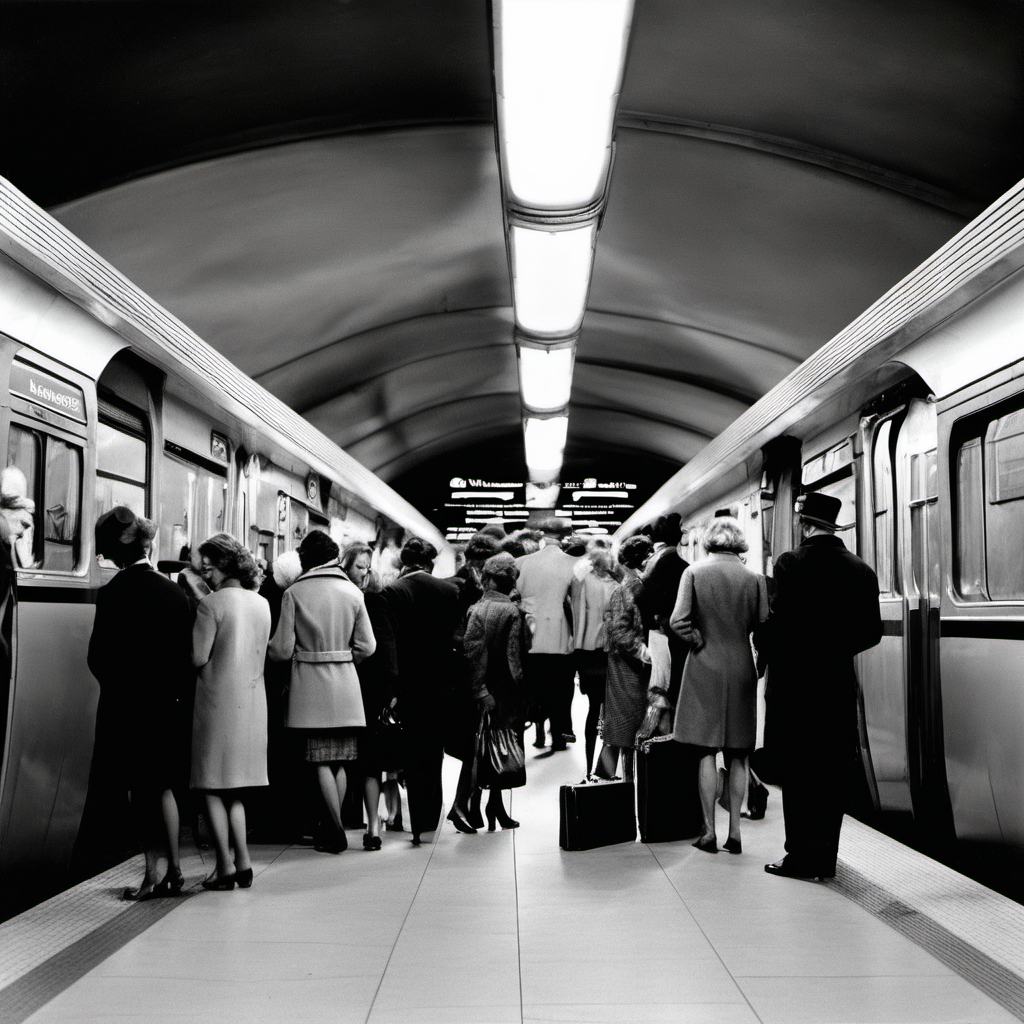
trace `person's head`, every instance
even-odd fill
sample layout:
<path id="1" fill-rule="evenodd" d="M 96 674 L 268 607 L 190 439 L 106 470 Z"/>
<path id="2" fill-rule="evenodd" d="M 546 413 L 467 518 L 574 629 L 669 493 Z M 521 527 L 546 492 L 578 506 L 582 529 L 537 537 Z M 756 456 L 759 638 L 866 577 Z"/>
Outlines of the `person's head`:
<path id="1" fill-rule="evenodd" d="M 372 556 L 372 548 L 364 542 L 357 541 L 348 545 L 342 554 L 340 564 L 342 569 L 360 590 L 366 590 L 373 577 L 371 570 Z"/>
<path id="2" fill-rule="evenodd" d="M 454 561 L 456 574 L 466 563 L 466 544 L 462 543 L 457 543 L 452 545 L 452 549 L 454 554 Z"/>
<path id="3" fill-rule="evenodd" d="M 539 542 L 542 535 L 532 530 L 525 528 L 514 533 L 512 537 L 520 543 L 523 548 L 525 554 L 535 553 L 541 547 Z"/>
<path id="4" fill-rule="evenodd" d="M 653 552 L 653 544 L 649 537 L 639 534 L 627 539 L 620 547 L 618 553 L 618 561 L 623 566 L 634 571 L 641 571 Z"/>
<path id="5" fill-rule="evenodd" d="M 715 516 L 704 533 L 703 546 L 708 553 L 728 553 L 741 554 L 747 551 L 749 547 L 739 523 L 732 516 Z"/>
<path id="6" fill-rule="evenodd" d="M 797 499 L 795 510 L 799 518 L 802 535 L 806 537 L 818 533 L 835 533 L 838 517 L 843 502 L 838 497 L 818 492 L 810 492 Z"/>
<path id="7" fill-rule="evenodd" d="M 20 495 L 2 495 L 0 499 L 0 534 L 12 544 L 23 536 L 34 524 L 35 502 L 28 498 Z"/>
<path id="8" fill-rule="evenodd" d="M 500 544 L 506 538 L 506 531 L 504 526 L 499 522 L 490 522 L 483 527 L 477 534 L 483 534 L 493 538 Z"/>
<path id="9" fill-rule="evenodd" d="M 592 567 L 593 574 L 603 579 L 618 580 L 621 575 L 617 564 L 608 550 L 601 548 L 594 548 L 586 556 Z"/>
<path id="10" fill-rule="evenodd" d="M 417 537 L 410 537 L 401 548 L 400 561 L 404 571 L 421 570 L 432 571 L 437 555 L 437 550 L 432 543 Z"/>
<path id="11" fill-rule="evenodd" d="M 95 526 L 96 553 L 113 562 L 121 569 L 149 555 L 157 529 L 156 524 L 150 520 L 137 515 L 126 506 L 117 506 L 98 517 Z"/>
<path id="12" fill-rule="evenodd" d="M 681 524 L 681 516 L 677 513 L 669 513 L 658 518 L 651 527 L 650 534 L 652 540 L 656 543 L 663 543 L 669 546 L 676 546 L 679 542 L 682 533 Z"/>
<path id="13" fill-rule="evenodd" d="M 201 560 L 201 574 L 211 588 L 217 590 L 230 580 L 237 580 L 244 589 L 255 589 L 259 586 L 260 573 L 252 553 L 230 534 L 224 533 L 217 533 L 198 546 Z"/>
<path id="14" fill-rule="evenodd" d="M 478 569 L 490 558 L 501 551 L 501 543 L 491 534 L 481 531 L 471 537 L 467 543 L 465 554 L 467 564 Z"/>
<path id="15" fill-rule="evenodd" d="M 519 575 L 519 570 L 512 555 L 506 552 L 501 552 L 490 557 L 484 562 L 481 571 L 482 583 L 485 589 L 493 589 L 503 594 L 510 594 L 514 588 Z"/>
<path id="16" fill-rule="evenodd" d="M 551 516 L 536 524 L 536 528 L 541 533 L 545 543 L 561 543 L 571 530 L 571 526 L 563 517 Z"/>
<path id="17" fill-rule="evenodd" d="M 563 551 L 573 557 L 580 557 L 586 553 L 587 547 L 587 543 L 586 539 L 583 535 L 573 533 L 562 544 Z"/>
<path id="18" fill-rule="evenodd" d="M 339 547 L 326 531 L 314 529 L 307 533 L 297 548 L 303 572 L 336 561 L 339 554 Z"/>
<path id="19" fill-rule="evenodd" d="M 515 558 L 524 556 L 527 552 L 522 542 L 514 536 L 509 536 L 501 543 L 501 550 L 511 555 Z"/>

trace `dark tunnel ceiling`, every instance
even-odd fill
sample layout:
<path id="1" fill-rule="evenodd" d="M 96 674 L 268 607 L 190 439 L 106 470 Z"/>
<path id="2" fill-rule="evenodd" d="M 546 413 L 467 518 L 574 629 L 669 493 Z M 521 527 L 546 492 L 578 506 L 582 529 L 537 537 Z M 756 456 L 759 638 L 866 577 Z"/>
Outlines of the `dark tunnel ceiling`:
<path id="1" fill-rule="evenodd" d="M 305 0 L 288 3 L 33 2 L 0 6 L 4 145 L 0 172 L 223 353 L 416 503 L 430 474 L 475 473 L 517 479 L 523 472 L 509 285 L 494 142 L 487 5 L 477 0 Z M 612 183 L 577 360 L 564 477 L 633 477 L 659 484 L 747 407 L 1021 177 L 1021 2 L 834 0 L 638 0 L 619 114 Z"/>

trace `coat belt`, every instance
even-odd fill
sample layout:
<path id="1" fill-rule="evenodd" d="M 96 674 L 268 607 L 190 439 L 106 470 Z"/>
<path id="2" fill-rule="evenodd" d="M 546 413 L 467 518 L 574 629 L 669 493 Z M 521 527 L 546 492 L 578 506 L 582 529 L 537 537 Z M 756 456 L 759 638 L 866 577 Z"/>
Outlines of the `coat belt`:
<path id="1" fill-rule="evenodd" d="M 344 663 L 353 661 L 353 656 L 351 650 L 324 651 L 315 651 L 295 650 L 294 657 L 295 662 L 316 663 Z"/>

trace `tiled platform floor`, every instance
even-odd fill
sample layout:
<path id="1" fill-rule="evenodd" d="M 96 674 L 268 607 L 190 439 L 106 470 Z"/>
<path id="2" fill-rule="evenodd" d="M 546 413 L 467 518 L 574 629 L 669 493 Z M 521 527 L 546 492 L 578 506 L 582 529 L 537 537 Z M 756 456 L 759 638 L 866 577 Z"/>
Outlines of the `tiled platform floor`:
<path id="1" fill-rule="evenodd" d="M 557 846 L 557 784 L 582 777 L 582 752 L 578 747 L 546 759 L 530 759 L 528 787 L 514 794 L 513 813 L 523 822 L 519 831 L 459 835 L 446 823 L 433 844 L 413 849 L 406 834 L 387 834 L 380 853 L 364 853 L 358 844 L 338 858 L 303 848 L 257 847 L 254 888 L 134 905 L 117 902 L 113 878 L 0 926 L 0 953 L 41 941 L 41 954 L 25 954 L 0 980 L 26 997 L 0 1018 L 38 1022 L 492 1022 L 953 1022 L 999 1022 L 1019 1019 L 836 886 L 768 877 L 762 865 L 782 852 L 781 805 L 774 792 L 765 821 L 745 823 L 743 856 L 703 854 L 684 844 L 618 846 L 582 853 L 562 853 Z M 446 792 L 453 792 L 458 763 L 446 762 Z M 187 867 L 190 882 L 198 884 L 203 868 L 196 857 Z M 59 952 L 70 941 L 77 955 Z"/>

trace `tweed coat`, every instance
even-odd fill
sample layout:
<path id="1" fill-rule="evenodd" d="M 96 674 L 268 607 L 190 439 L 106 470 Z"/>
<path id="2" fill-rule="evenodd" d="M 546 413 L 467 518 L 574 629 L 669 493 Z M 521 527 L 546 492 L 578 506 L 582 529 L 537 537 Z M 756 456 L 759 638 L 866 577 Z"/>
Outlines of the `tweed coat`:
<path id="1" fill-rule="evenodd" d="M 769 609 L 765 578 L 748 570 L 734 552 L 718 552 L 687 568 L 681 577 L 675 606 L 670 621 L 671 628 L 692 646 L 684 667 L 675 720 L 674 738 L 680 742 L 708 748 L 753 749 L 756 737 L 756 697 L 757 677 L 750 636 L 755 627 L 767 618 Z"/>
<path id="2" fill-rule="evenodd" d="M 522 729 L 526 710 L 526 698 L 523 682 L 523 659 L 527 642 L 523 613 L 510 597 L 495 590 L 486 590 L 480 600 L 471 608 L 464 638 L 464 650 L 469 666 L 473 696 L 478 699 L 488 695 L 494 698 L 497 706 L 489 713 L 492 727 Z"/>
<path id="3" fill-rule="evenodd" d="M 193 715 L 192 789 L 221 790 L 267 785 L 267 706 L 264 679 L 264 663 L 270 635 L 270 609 L 266 600 L 255 592 L 236 586 L 225 586 L 207 596 L 199 604 L 193 632 L 193 664 L 200 669 Z"/>
<path id="4" fill-rule="evenodd" d="M 645 640 L 646 634 L 636 599 L 642 584 L 638 574 L 627 569 L 625 579 L 612 590 L 605 613 L 606 629 L 606 648 L 608 656 L 605 696 L 604 724 L 602 736 L 606 744 L 623 747 L 632 747 L 646 711 L 647 703 L 646 693 L 651 671 L 650 656 Z"/>
<path id="5" fill-rule="evenodd" d="M 375 653 L 376 643 L 362 593 L 335 563 L 312 568 L 297 579 L 282 595 L 280 619 L 270 646 L 270 658 L 279 661 L 292 661 L 292 667 L 285 723 L 288 728 L 323 729 L 366 726 L 366 721 L 359 681 L 354 663 Z"/>
<path id="6" fill-rule="evenodd" d="M 532 636 L 530 653 L 567 655 L 573 652 L 573 629 L 566 612 L 566 600 L 569 596 L 577 560 L 564 552 L 555 544 L 548 544 L 538 551 L 518 558 L 516 562 L 520 572 L 517 585 Z"/>

